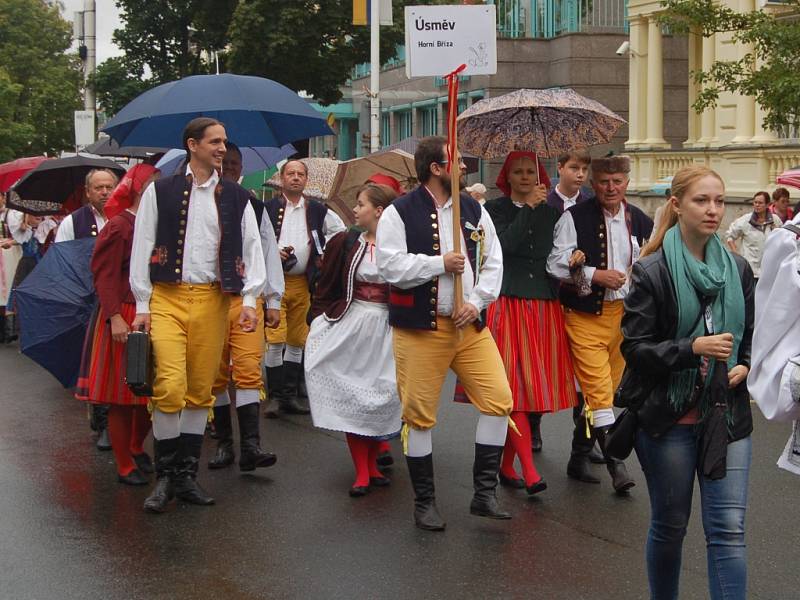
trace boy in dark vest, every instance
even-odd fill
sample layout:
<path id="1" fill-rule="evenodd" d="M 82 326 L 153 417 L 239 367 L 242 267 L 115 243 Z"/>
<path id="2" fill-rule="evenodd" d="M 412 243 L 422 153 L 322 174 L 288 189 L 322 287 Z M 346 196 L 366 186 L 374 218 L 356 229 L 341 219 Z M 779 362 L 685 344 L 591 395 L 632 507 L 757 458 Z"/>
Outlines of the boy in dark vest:
<path id="1" fill-rule="evenodd" d="M 280 169 L 282 195 L 267 202 L 264 208 L 274 229 L 285 274 L 285 291 L 281 300 L 280 325 L 274 329 L 266 329 L 268 347 L 265 362 L 270 399 L 265 417 L 274 418 L 282 411 L 295 414 L 308 414 L 309 409 L 298 401 L 298 385 L 301 378 L 303 349 L 309 329 L 307 318 L 311 303 L 310 283 L 315 280 L 326 239 L 347 228 L 341 219 L 323 203 L 305 197 L 303 193 L 308 179 L 308 166 L 300 160 L 289 160 Z"/>
<path id="2" fill-rule="evenodd" d="M 106 169 L 92 169 L 86 176 L 84 185 L 86 204 L 63 219 L 56 230 L 55 243 L 91 237 L 96 237 L 106 224 L 104 209 L 105 204 L 118 183 L 118 177 L 113 171 Z M 91 404 L 91 427 L 99 433 L 96 445 L 98 450 L 106 451 L 111 449 L 111 443 L 107 429 L 108 415 L 108 405 L 100 404 Z"/>
<path id="3" fill-rule="evenodd" d="M 243 299 L 238 326 L 247 331 L 254 331 L 257 321 L 255 306 L 265 284 L 265 268 L 258 227 L 248 192 L 235 183 L 221 179 L 219 173 L 226 150 L 226 133 L 223 125 L 214 119 L 200 117 L 193 120 L 184 128 L 183 141 L 188 160 L 185 171 L 156 181 L 143 194 L 138 212 L 130 264 L 130 282 L 137 306 L 137 315 L 132 325 L 133 331 L 141 327 L 151 332 L 155 370 L 154 388 L 151 403 L 155 444 L 157 484 L 143 507 L 149 512 L 163 512 L 173 496 L 192 504 L 209 505 L 215 502 L 196 482 L 204 433 L 209 412 L 213 405 L 212 385 L 218 370 L 226 334 L 230 295 L 241 295 Z"/>
<path id="4" fill-rule="evenodd" d="M 435 425 L 441 388 L 449 368 L 455 372 L 472 402 L 480 412 L 475 443 L 474 495 L 470 508 L 471 514 L 498 519 L 508 519 L 512 516 L 499 508 L 495 494 L 499 469 L 512 403 L 512 397 L 502 361 L 492 336 L 483 326 L 482 313 L 499 295 L 502 279 L 502 252 L 491 219 L 479 203 L 466 193 L 460 195 L 462 247 L 466 255 L 453 252 L 452 199 L 444 137 L 431 137 L 421 140 L 415 153 L 415 166 L 421 186 L 396 200 L 384 211 L 377 230 L 378 265 L 383 278 L 392 285 L 389 303 L 389 319 L 393 329 L 398 388 L 403 408 L 403 433 L 407 462 L 415 493 L 415 524 L 423 530 L 443 530 L 446 526 L 435 505 L 431 432 Z M 454 274 L 462 274 L 463 295 L 461 308 L 454 313 Z"/>
<path id="5" fill-rule="evenodd" d="M 585 399 L 584 415 L 576 421 L 570 460 L 567 469 L 568 476 L 588 483 L 600 483 L 589 470 L 589 456 L 596 438 L 604 454 L 615 492 L 622 494 L 635 485 L 628 475 L 623 462 L 606 455 L 604 445 L 606 432 L 614 422 L 613 399 L 626 365 L 620 351 L 622 337 L 620 326 L 624 310 L 623 300 L 628 292 L 628 274 L 641 249 L 652 233 L 653 222 L 640 209 L 627 203 L 625 196 L 629 180 L 630 160 L 623 155 L 591 160 L 591 181 L 596 197 L 570 207 L 556 224 L 553 249 L 548 259 L 547 271 L 562 282 L 560 298 L 565 310 L 565 326 L 569 338 L 575 374 Z"/>

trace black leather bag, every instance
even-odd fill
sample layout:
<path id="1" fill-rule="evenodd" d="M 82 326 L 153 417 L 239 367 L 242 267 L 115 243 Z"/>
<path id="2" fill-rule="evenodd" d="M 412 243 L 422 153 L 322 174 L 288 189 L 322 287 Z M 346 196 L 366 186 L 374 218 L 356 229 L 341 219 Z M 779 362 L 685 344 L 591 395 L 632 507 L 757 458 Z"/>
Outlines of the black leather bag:
<path id="1" fill-rule="evenodd" d="M 149 333 L 142 331 L 134 331 L 129 333 L 126 345 L 126 383 L 132 392 L 138 396 L 153 396 L 153 377 L 154 373 L 152 355 L 152 347 Z"/>
<path id="2" fill-rule="evenodd" d="M 613 424 L 606 433 L 605 444 L 606 453 L 614 458 L 621 460 L 625 460 L 631 453 L 635 444 L 635 439 L 638 428 L 638 419 L 636 411 L 626 407 L 619 415 Z"/>

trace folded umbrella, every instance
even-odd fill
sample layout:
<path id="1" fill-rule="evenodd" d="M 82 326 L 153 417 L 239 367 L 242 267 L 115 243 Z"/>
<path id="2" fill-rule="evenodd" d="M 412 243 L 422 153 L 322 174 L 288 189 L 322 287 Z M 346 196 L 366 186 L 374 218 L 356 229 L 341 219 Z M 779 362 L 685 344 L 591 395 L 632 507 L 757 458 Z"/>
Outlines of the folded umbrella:
<path id="1" fill-rule="evenodd" d="M 182 133 L 185 126 L 191 119 L 203 116 L 218 119 L 225 125 L 227 136 L 241 146 L 262 147 L 279 147 L 289 142 L 318 136 L 333 135 L 325 117 L 295 92 L 276 82 L 265 78 L 225 73 L 218 75 L 197 75 L 160 85 L 139 95 L 116 114 L 102 130 L 122 145 L 162 146 L 171 148 L 182 147 Z"/>
<path id="2" fill-rule="evenodd" d="M 36 156 L 17 159 L 6 163 L 0 164 L 0 193 L 4 193 L 8 191 L 10 187 L 29 171 L 30 171 L 48 158 L 44 156 Z"/>
<path id="3" fill-rule="evenodd" d="M 796 188 L 800 188 L 800 167 L 796 166 L 782 173 L 778 176 L 776 180 L 778 184 L 783 185 L 787 185 Z"/>
<path id="4" fill-rule="evenodd" d="M 30 171 L 12 186 L 8 203 L 9 207 L 31 214 L 42 216 L 60 213 L 70 198 L 79 198 L 87 174 L 94 169 L 107 169 L 113 171 L 120 177 L 125 174 L 126 169 L 113 161 L 106 159 L 79 155 L 66 158 L 46 160 Z M 79 203 L 73 208 L 79 208 Z"/>
<path id="5" fill-rule="evenodd" d="M 90 264 L 95 238 L 87 238 L 52 245 L 35 269 L 15 291 L 15 295 L 20 325 L 20 351 L 46 369 L 65 387 L 73 387 L 77 380 L 85 334 L 95 305 L 95 297 Z"/>

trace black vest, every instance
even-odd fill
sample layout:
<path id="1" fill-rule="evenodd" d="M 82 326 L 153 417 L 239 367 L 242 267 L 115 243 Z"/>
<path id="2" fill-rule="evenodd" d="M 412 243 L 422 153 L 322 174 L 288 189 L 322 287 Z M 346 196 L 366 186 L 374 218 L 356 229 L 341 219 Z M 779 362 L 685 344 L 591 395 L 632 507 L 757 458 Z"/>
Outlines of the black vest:
<path id="1" fill-rule="evenodd" d="M 323 232 L 325 217 L 329 209 L 326 205 L 313 199 L 305 198 L 305 212 L 310 248 L 310 253 L 306 270 L 306 275 L 312 288 L 317 278 L 319 271 L 319 260 L 320 256 L 312 232 L 316 232 L 320 246 L 324 249 L 326 241 Z M 280 244 L 280 236 L 287 199 L 283 196 L 266 201 L 264 208 L 272 224 L 275 234 L 276 241 Z"/>
<path id="2" fill-rule="evenodd" d="M 424 186 L 420 186 L 409 193 L 397 199 L 392 203 L 405 225 L 407 252 L 435 256 L 441 255 L 438 215 L 434 200 Z M 438 276 L 430 281 L 409 290 L 391 286 L 389 305 L 389 321 L 392 326 L 400 328 L 434 330 L 438 329 L 436 321 L 438 302 Z M 470 238 L 473 232 L 466 229 L 466 222 L 477 226 L 481 217 L 481 205 L 465 192 L 460 195 L 461 213 L 461 226 L 466 246 L 466 253 L 474 275 L 477 275 L 476 260 L 477 243 Z M 483 326 L 484 320 L 482 317 L 476 324 L 480 330 Z"/>
<path id="3" fill-rule="evenodd" d="M 182 279 L 183 250 L 185 246 L 186 227 L 192 183 L 191 177 L 178 173 L 155 182 L 158 214 L 158 221 L 155 244 L 150 266 L 151 282 L 161 282 L 180 283 Z M 249 200 L 249 193 L 238 184 L 220 179 L 214 191 L 221 235 L 219 251 L 219 264 L 222 290 L 229 293 L 241 294 L 246 266 L 243 261 L 243 246 L 241 224 L 244 212 Z M 192 240 L 199 244 L 203 240 Z"/>
<path id="4" fill-rule="evenodd" d="M 74 239 L 82 239 L 90 237 L 96 237 L 99 231 L 94 213 L 91 206 L 87 204 L 72 213 L 71 213 L 74 235 Z"/>
<path id="5" fill-rule="evenodd" d="M 607 233 L 604 215 L 597 199 L 593 198 L 575 205 L 567 210 L 572 216 L 577 235 L 577 246 L 586 256 L 585 265 L 604 270 L 608 268 L 607 253 Z M 598 315 L 602 315 L 605 289 L 598 285 L 592 285 L 592 293 L 582 297 L 578 296 L 574 287 L 562 284 L 560 292 L 560 300 L 564 306 L 579 311 Z M 638 208 L 626 203 L 625 217 L 629 235 L 635 236 L 641 249 L 652 234 L 653 221 Z"/>

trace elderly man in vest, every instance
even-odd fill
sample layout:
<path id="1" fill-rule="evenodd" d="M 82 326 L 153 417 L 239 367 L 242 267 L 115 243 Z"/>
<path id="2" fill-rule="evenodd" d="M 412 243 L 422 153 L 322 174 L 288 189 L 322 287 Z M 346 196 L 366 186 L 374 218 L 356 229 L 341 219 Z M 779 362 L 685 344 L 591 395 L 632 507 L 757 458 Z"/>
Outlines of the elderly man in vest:
<path id="1" fill-rule="evenodd" d="M 266 284 L 263 298 L 257 298 L 258 325 L 254 331 L 244 331 L 237 326 L 243 300 L 240 295 L 232 297 L 230 302 L 228 331 L 218 375 L 213 387 L 214 397 L 214 424 L 217 437 L 217 447 L 215 455 L 208 463 L 209 469 L 221 469 L 233 464 L 235 457 L 233 446 L 233 431 L 230 405 L 232 400 L 228 390 L 228 382 L 232 378 L 235 388 L 234 396 L 240 436 L 239 470 L 245 472 L 274 465 L 278 459 L 275 454 L 263 451 L 260 446 L 259 403 L 263 386 L 262 375 L 262 364 L 265 348 L 264 320 L 268 328 L 277 328 L 280 317 L 280 303 L 284 287 L 284 281 L 279 252 L 271 224 L 263 216 L 264 203 L 251 196 L 250 201 L 260 228 L 262 246 L 266 268 Z M 235 144 L 228 142 L 222 170 L 223 179 L 238 183 L 243 167 L 241 150 Z"/>
<path id="2" fill-rule="evenodd" d="M 106 224 L 104 209 L 105 204 L 118 182 L 118 177 L 113 171 L 106 169 L 93 169 L 86 175 L 84 188 L 87 202 L 84 206 L 65 217 L 58 226 L 54 241 L 56 243 L 91 237 L 96 237 Z M 108 415 L 108 406 L 101 404 L 91 404 L 91 427 L 98 432 L 98 439 L 96 445 L 99 450 L 111 450 L 111 444 L 107 429 Z"/>
<path id="3" fill-rule="evenodd" d="M 557 222 L 554 234 L 554 245 L 548 260 L 547 270 L 554 277 L 562 281 L 561 300 L 565 310 L 565 324 L 570 344 L 575 372 L 585 400 L 584 415 L 576 421 L 567 473 L 571 478 L 590 483 L 600 483 L 590 472 L 589 457 L 596 438 L 603 452 L 615 491 L 622 495 L 636 484 L 628 475 L 624 463 L 605 454 L 604 445 L 606 432 L 614 422 L 613 399 L 625 366 L 620 350 L 622 338 L 620 327 L 624 310 L 623 300 L 628 292 L 630 267 L 638 259 L 641 248 L 651 235 L 653 223 L 640 209 L 627 203 L 625 196 L 629 180 L 630 160 L 623 155 L 591 160 L 591 181 L 596 197 L 570 207 Z"/>
<path id="4" fill-rule="evenodd" d="M 265 210 L 274 229 L 285 274 L 285 291 L 281 301 L 280 324 L 276 329 L 268 329 L 266 333 L 268 346 L 265 362 L 270 399 L 266 414 L 270 418 L 276 418 L 280 411 L 292 414 L 307 414 L 310 410 L 298 400 L 298 387 L 301 375 L 303 350 L 309 329 L 307 318 L 311 302 L 310 283 L 315 281 L 326 239 L 347 228 L 341 219 L 324 204 L 303 195 L 309 175 L 307 165 L 299 160 L 289 160 L 280 169 L 282 195 L 266 202 Z"/>
<path id="5" fill-rule="evenodd" d="M 247 192 L 237 184 L 220 178 L 219 172 L 227 148 L 224 125 L 213 119 L 200 117 L 188 123 L 183 134 L 183 144 L 189 160 L 185 172 L 162 178 L 144 191 L 137 216 L 130 267 L 130 282 L 137 306 L 137 315 L 132 325 L 134 331 L 140 326 L 151 332 L 155 371 L 154 389 L 151 403 L 155 444 L 157 484 L 143 507 L 149 512 L 163 512 L 174 495 L 191 504 L 208 505 L 215 502 L 196 482 L 206 422 L 214 401 L 212 389 L 226 337 L 230 295 L 242 295 L 242 306 L 238 326 L 247 331 L 256 330 L 256 300 L 265 285 L 265 268 L 258 226 Z"/>
<path id="6" fill-rule="evenodd" d="M 491 219 L 479 203 L 466 193 L 460 195 L 462 247 L 466 254 L 453 252 L 452 199 L 444 137 L 430 137 L 421 140 L 415 153 L 415 165 L 420 186 L 392 203 L 383 213 L 377 231 L 377 257 L 381 275 L 392 285 L 389 304 L 389 319 L 393 329 L 398 388 L 403 408 L 405 452 L 415 494 L 415 524 L 423 530 L 443 530 L 446 525 L 435 506 L 431 429 L 435 426 L 441 388 L 449 368 L 456 373 L 471 401 L 480 412 L 475 443 L 474 478 L 474 495 L 470 508 L 471 514 L 498 519 L 510 519 L 510 514 L 499 509 L 495 494 L 501 458 L 512 404 L 512 396 L 500 355 L 493 339 L 483 325 L 482 313 L 499 295 L 502 278 L 502 252 Z M 454 310 L 454 274 L 461 274 L 463 285 L 462 306 Z"/>

